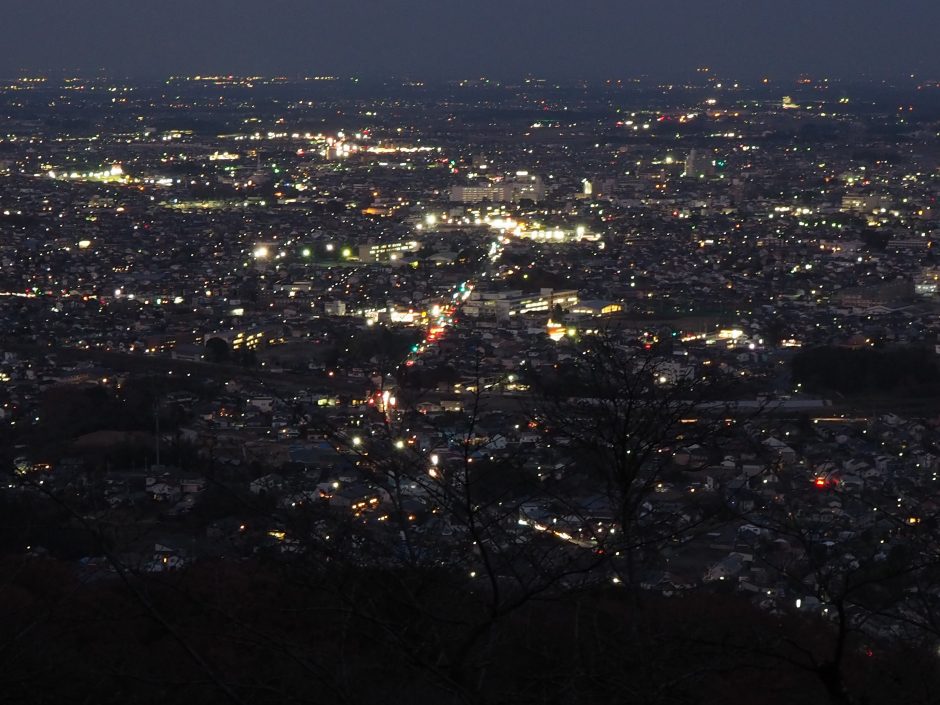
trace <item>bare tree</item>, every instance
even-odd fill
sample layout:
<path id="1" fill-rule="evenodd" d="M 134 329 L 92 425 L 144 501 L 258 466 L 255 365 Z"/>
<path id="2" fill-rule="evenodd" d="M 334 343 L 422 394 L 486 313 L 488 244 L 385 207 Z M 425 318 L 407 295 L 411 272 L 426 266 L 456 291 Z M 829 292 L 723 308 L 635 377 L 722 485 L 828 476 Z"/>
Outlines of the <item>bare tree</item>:
<path id="1" fill-rule="evenodd" d="M 645 549 L 652 549 L 717 519 L 707 508 L 707 492 L 685 498 L 686 513 L 657 512 L 651 499 L 674 464 L 676 453 L 693 445 L 706 459 L 720 438 L 727 435 L 734 420 L 727 419 L 734 405 L 722 398 L 731 388 L 723 378 L 701 376 L 692 367 L 678 366 L 635 343 L 625 342 L 610 332 L 587 338 L 573 350 L 572 357 L 549 377 L 535 370 L 528 375 L 535 391 L 533 411 L 546 442 L 560 446 L 567 463 L 562 473 L 570 473 L 608 499 L 612 522 L 605 532 L 602 524 L 590 539 L 614 559 L 618 577 L 635 590 L 638 580 L 638 564 Z"/>

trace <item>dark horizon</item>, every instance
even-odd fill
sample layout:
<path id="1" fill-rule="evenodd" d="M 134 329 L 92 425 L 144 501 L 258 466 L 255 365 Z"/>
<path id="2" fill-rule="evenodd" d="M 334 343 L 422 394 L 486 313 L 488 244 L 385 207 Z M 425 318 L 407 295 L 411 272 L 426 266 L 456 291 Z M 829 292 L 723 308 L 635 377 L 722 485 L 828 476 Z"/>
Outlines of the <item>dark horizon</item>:
<path id="1" fill-rule="evenodd" d="M 501 81 L 531 75 L 561 80 L 645 77 L 655 80 L 678 79 L 706 65 L 719 75 L 746 81 L 767 77 L 784 80 L 803 74 L 846 79 L 892 79 L 917 76 L 939 64 L 940 49 L 933 40 L 932 29 L 940 20 L 940 6 L 921 0 L 905 0 L 887 5 L 873 0 L 777 3 L 718 0 L 709 4 L 672 0 L 646 6 L 612 6 L 599 0 L 577 3 L 481 0 L 465 6 L 420 0 L 403 3 L 280 0 L 264 8 L 244 0 L 167 1 L 159 4 L 42 0 L 6 9 L 5 53 L 0 59 L 0 75 L 57 71 L 98 72 L 138 79 L 201 74 L 271 75 L 354 75 L 373 80 L 391 75 L 437 80 L 484 76 Z"/>

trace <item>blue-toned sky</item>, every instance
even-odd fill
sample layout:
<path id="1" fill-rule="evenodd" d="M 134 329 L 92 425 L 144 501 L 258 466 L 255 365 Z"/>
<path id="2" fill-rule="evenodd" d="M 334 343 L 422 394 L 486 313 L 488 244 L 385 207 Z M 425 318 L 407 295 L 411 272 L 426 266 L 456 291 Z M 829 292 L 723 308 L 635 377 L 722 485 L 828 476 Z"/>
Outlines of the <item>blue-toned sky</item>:
<path id="1" fill-rule="evenodd" d="M 159 76 L 173 73 L 354 74 L 365 76 L 404 75 L 429 78 L 478 76 L 515 77 L 528 73 L 545 76 L 599 78 L 635 76 L 671 77 L 689 74 L 696 66 L 709 65 L 724 75 L 788 77 L 798 73 L 850 77 L 865 74 L 884 77 L 913 73 L 930 78 L 940 75 L 940 1 L 929 0 L 503 0 L 0 0 L 0 75 L 11 76 L 21 70 L 82 69 L 132 76 Z"/>

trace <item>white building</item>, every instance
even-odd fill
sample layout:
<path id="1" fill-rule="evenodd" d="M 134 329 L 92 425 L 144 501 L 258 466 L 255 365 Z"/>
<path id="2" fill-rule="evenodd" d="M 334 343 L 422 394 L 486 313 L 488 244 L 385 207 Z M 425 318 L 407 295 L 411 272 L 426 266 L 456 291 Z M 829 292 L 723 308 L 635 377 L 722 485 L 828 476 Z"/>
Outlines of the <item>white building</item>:
<path id="1" fill-rule="evenodd" d="M 473 185 L 463 185 L 453 186 L 450 191 L 450 200 L 454 202 L 467 203 L 475 203 L 484 201 L 497 202 L 517 202 L 523 199 L 529 199 L 536 202 L 544 200 L 546 191 L 544 183 L 539 175 L 532 175 L 525 171 L 519 171 L 512 179 L 499 182 L 486 182 Z"/>
<path id="2" fill-rule="evenodd" d="M 532 313 L 548 312 L 558 304 L 564 309 L 570 309 L 579 303 L 578 290 L 554 290 L 550 288 L 542 288 L 538 294 L 525 294 L 518 290 L 495 292 L 473 292 L 464 306 L 464 312 L 468 315 L 476 317 L 493 318 L 504 320 L 517 315 Z"/>

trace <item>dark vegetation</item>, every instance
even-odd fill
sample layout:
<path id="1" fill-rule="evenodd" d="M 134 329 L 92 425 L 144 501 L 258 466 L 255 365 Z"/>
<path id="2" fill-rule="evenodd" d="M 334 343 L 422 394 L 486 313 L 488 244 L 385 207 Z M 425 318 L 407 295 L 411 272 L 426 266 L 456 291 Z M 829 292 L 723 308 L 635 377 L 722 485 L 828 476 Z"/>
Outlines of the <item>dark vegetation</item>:
<path id="1" fill-rule="evenodd" d="M 51 559 L 17 559 L 0 564 L 0 684 L 5 702 L 136 704 L 243 703 L 518 703 L 522 704 L 663 703 L 802 705 L 830 702 L 821 662 L 832 634 L 823 626 L 794 617 L 772 617 L 757 611 L 733 596 L 693 596 L 678 600 L 651 599 L 635 607 L 615 588 L 570 593 L 563 598 L 532 602 L 510 615 L 489 640 L 465 647 L 471 622 L 486 608 L 477 591 L 445 573 L 404 574 L 388 571 L 327 569 L 303 577 L 261 560 L 205 564 L 187 573 L 165 578 L 103 577 L 90 565 L 81 576 Z M 844 666 L 850 689 L 842 703 L 929 703 L 938 686 L 935 664 L 903 652 L 887 652 L 853 640 Z M 355 608 L 365 604 L 379 620 Z"/>
<path id="2" fill-rule="evenodd" d="M 940 369 L 934 352 L 924 347 L 868 348 L 853 349 L 840 347 L 821 347 L 802 351 L 793 358 L 792 367 L 794 378 L 810 391 L 834 391 L 847 396 L 880 394 L 902 397 L 928 397 L 940 394 Z"/>

